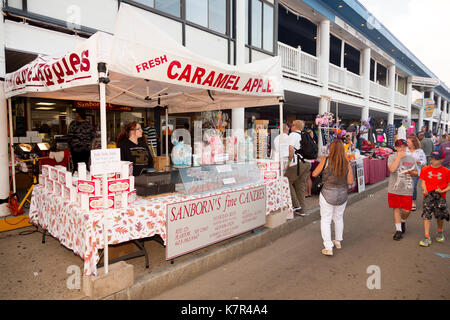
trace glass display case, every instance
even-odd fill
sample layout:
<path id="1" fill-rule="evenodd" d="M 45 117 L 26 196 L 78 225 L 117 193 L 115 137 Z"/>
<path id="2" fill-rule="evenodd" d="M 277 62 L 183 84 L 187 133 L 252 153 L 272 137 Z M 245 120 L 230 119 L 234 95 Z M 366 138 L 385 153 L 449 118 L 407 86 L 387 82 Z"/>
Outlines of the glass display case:
<path id="1" fill-rule="evenodd" d="M 178 168 L 181 183 L 176 184 L 176 191 L 189 195 L 205 193 L 218 192 L 241 187 L 248 185 L 252 185 L 264 183 L 263 175 L 255 162 L 245 162 L 241 163 L 235 163 L 197 167 Z"/>

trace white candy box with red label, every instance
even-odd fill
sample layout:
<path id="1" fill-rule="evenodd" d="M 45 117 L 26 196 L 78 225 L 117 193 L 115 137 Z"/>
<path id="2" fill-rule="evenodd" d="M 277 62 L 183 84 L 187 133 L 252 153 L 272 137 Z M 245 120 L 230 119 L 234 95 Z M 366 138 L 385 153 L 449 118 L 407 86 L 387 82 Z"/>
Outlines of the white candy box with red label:
<path id="1" fill-rule="evenodd" d="M 101 191 L 100 189 L 100 185 L 99 181 L 83 180 L 78 179 L 77 184 L 77 190 L 79 193 L 93 195 L 99 195 Z"/>
<path id="2" fill-rule="evenodd" d="M 131 188 L 130 183 L 130 179 L 119 179 L 117 180 L 112 180 L 108 181 L 108 194 L 122 193 L 129 192 Z"/>
<path id="3" fill-rule="evenodd" d="M 103 209 L 103 197 L 101 196 L 92 196 L 94 197 L 89 197 L 89 210 L 92 210 Z M 107 208 L 114 208 L 114 196 L 108 196 L 107 203 Z"/>
<path id="4" fill-rule="evenodd" d="M 58 180 L 58 176 L 59 170 L 55 167 L 50 167 L 50 171 L 49 174 L 51 179 L 55 182 L 59 181 Z"/>

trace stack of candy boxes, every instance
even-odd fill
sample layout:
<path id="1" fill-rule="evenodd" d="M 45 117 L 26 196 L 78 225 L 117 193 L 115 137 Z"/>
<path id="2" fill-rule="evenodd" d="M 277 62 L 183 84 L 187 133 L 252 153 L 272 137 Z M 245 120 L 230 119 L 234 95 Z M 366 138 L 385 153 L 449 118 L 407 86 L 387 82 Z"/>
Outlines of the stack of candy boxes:
<path id="1" fill-rule="evenodd" d="M 48 193 L 62 198 L 66 202 L 76 203 L 85 211 L 103 209 L 103 190 L 102 175 L 98 176 L 90 175 L 87 171 L 85 163 L 78 163 L 78 177 L 74 176 L 62 166 L 56 166 L 42 165 L 42 172 L 39 176 L 39 184 L 44 187 Z M 136 192 L 134 184 L 133 167 L 132 162 L 122 161 L 121 172 L 113 173 L 107 175 L 107 208 L 114 209 L 127 209 L 129 205 L 136 200 Z"/>

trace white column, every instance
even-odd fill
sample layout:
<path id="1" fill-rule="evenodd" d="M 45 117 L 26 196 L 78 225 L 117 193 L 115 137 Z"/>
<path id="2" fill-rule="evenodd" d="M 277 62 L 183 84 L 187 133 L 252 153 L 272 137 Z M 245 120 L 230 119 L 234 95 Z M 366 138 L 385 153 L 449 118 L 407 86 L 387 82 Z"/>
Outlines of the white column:
<path id="1" fill-rule="evenodd" d="M 327 95 L 328 87 L 329 74 L 330 44 L 330 20 L 325 20 L 320 22 L 319 27 L 318 37 L 319 47 L 319 64 L 320 70 L 319 74 L 322 85 L 323 91 L 322 89 L 324 95 Z"/>
<path id="2" fill-rule="evenodd" d="M 422 106 L 419 110 L 418 127 L 417 127 L 419 131 L 421 130 L 424 124 L 424 107 L 422 102 Z"/>
<path id="3" fill-rule="evenodd" d="M 7 110 L 6 101 L 4 93 L 4 85 L 3 81 L 0 81 L 0 199 L 7 199 L 9 196 L 9 173 L 10 171 L 9 166 L 8 135 L 8 127 Z M 4 46 L 5 48 L 4 37 L 4 25 L 3 20 L 0 23 L 0 77 L 4 78 L 6 73 L 5 53 Z M 0 216 L 8 216 L 10 213 L 6 203 L 0 205 Z"/>
<path id="4" fill-rule="evenodd" d="M 449 117 L 448 106 L 448 102 L 446 99 L 444 102 L 444 113 L 445 111 L 444 116 L 445 114 L 444 119 L 445 120 L 443 120 L 446 127 L 447 127 L 448 127 Z M 446 133 L 448 133 L 448 129 L 446 128 Z"/>
<path id="5" fill-rule="evenodd" d="M 441 96 L 438 96 L 437 99 L 437 112 L 438 118 L 437 122 L 438 134 L 442 134 L 441 125 L 443 121 L 443 114 L 441 108 L 441 104 L 442 100 Z"/>
<path id="6" fill-rule="evenodd" d="M 409 77 L 407 79 L 407 88 L 406 92 L 407 98 L 407 108 L 408 114 L 407 118 L 408 126 L 412 125 L 411 124 L 411 113 L 412 95 L 412 79 L 413 78 Z"/>
<path id="7" fill-rule="evenodd" d="M 370 83 L 370 69 L 371 49 L 369 48 L 365 48 L 362 53 L 362 90 L 364 101 L 364 105 L 362 109 L 361 115 L 361 119 L 363 120 L 367 120 L 369 116 L 369 105 Z"/>
<path id="8" fill-rule="evenodd" d="M 4 200 L 8 199 L 9 195 L 9 158 L 8 145 L 9 147 L 8 138 L 8 125 L 7 110 L 6 101 L 4 93 L 4 83 L 2 80 L 0 83 L 0 200 Z M 9 215 L 10 211 L 7 206 L 7 202 L 0 205 L 0 217 Z M 0 24 L 4 24 L 2 21 Z"/>
<path id="9" fill-rule="evenodd" d="M 245 14 L 245 1 L 236 1 L 236 43 L 235 41 L 236 49 L 236 65 L 241 65 L 245 64 L 245 31 L 246 33 L 245 22 L 246 19 Z M 245 127 L 245 108 L 239 108 L 237 109 L 232 109 L 232 123 L 233 135 L 236 131 L 238 137 L 242 134 L 243 138 L 243 131 Z"/>
<path id="10" fill-rule="evenodd" d="M 432 119 L 429 122 L 429 126 L 428 131 L 433 132 L 434 115 L 434 111 L 433 114 L 430 118 Z M 430 92 L 430 96 L 429 98 L 433 100 L 434 100 L 434 91 L 431 90 Z"/>
<path id="11" fill-rule="evenodd" d="M 396 75 L 395 70 L 396 70 L 395 65 L 391 65 L 388 69 L 389 83 L 390 104 L 390 110 L 388 116 L 388 124 L 394 124 L 394 120 L 395 100 L 396 91 L 395 84 Z"/>

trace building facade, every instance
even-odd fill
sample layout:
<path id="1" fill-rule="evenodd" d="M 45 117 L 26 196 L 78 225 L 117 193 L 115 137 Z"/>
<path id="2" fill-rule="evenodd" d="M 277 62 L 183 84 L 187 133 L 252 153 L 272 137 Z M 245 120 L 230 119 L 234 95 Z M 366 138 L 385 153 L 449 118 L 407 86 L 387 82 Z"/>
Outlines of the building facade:
<path id="1" fill-rule="evenodd" d="M 448 132 L 450 90 L 443 82 L 432 84 L 426 80 L 438 78 L 403 45 L 356 0 L 95 0 L 3 0 L 3 18 L 0 24 L 0 45 L 5 49 L 0 51 L 0 80 L 4 80 L 5 74 L 16 70 L 41 54 L 56 55 L 63 53 L 98 31 L 114 34 L 114 22 L 121 3 L 130 4 L 177 41 L 196 53 L 228 64 L 237 65 L 256 61 L 278 54 L 281 58 L 285 92 L 285 108 L 288 118 L 314 119 L 317 114 L 329 111 L 349 120 L 384 119 L 387 123 L 398 124 L 403 120 L 414 121 L 417 127 L 428 126 L 428 130 Z M 13 100 L 13 126 L 15 136 L 25 135 L 25 131 L 48 131 L 49 135 L 64 134 L 73 116 L 73 111 L 82 102 L 50 101 L 41 99 L 17 98 Z M 131 120 L 146 121 L 149 117 L 148 111 L 126 106 L 112 106 L 107 114 L 110 139 L 114 140 L 123 124 Z M 232 110 L 232 128 L 245 128 L 249 119 L 257 117 L 262 108 Z M 0 185 L 9 180 L 7 172 L 7 151 L 5 147 L 0 152 L 1 165 Z M 425 103 L 433 102 L 436 107 L 432 113 L 425 113 Z M 169 120 L 181 124 L 189 118 L 183 116 Z M 4 188 L 0 192 L 0 199 L 7 198 L 8 190 Z M 97 114 L 94 106 L 90 114 L 95 125 Z M 6 114 L 1 113 L 0 122 L 7 124 Z M 6 102 L 0 97 L 2 110 L 6 110 Z"/>

